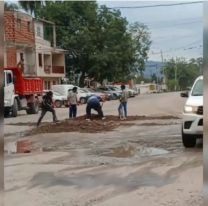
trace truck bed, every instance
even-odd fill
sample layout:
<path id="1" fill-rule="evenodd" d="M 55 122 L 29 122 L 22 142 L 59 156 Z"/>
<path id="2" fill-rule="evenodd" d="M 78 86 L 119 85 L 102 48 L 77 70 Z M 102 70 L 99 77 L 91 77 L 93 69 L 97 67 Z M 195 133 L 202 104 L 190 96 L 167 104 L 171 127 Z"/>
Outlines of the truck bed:
<path id="1" fill-rule="evenodd" d="M 14 77 L 15 81 L 14 83 L 15 89 L 15 93 L 21 96 L 22 95 L 40 94 L 44 93 L 43 92 L 43 80 L 41 78 L 31 77 L 24 77 L 19 69 L 20 68 L 13 67 L 11 68 L 4 68 L 7 70 L 12 70 Z"/>
<path id="2" fill-rule="evenodd" d="M 21 84 L 15 85 L 15 87 L 16 93 L 20 95 L 24 95 L 37 94 L 42 94 L 43 92 L 43 83 L 42 79 L 38 78 L 23 78 L 21 82 L 19 83 Z"/>

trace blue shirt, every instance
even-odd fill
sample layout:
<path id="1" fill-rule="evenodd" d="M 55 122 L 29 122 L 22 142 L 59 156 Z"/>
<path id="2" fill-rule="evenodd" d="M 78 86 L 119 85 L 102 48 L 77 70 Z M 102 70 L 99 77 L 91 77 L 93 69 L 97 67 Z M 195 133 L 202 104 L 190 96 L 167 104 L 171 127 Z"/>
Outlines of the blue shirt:
<path id="1" fill-rule="evenodd" d="M 89 99 L 87 101 L 88 104 L 99 104 L 100 102 L 100 97 L 96 96 L 92 95 L 94 96 L 89 97 Z"/>

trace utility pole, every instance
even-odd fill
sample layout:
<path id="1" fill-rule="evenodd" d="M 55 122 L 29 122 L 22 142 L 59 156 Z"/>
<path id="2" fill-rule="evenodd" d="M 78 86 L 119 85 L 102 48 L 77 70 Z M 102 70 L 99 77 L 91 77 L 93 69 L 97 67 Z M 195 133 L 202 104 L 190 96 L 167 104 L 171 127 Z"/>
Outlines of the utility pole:
<path id="1" fill-rule="evenodd" d="M 156 63 L 155 67 L 156 65 L 156 84 L 158 84 L 158 65 Z"/>
<path id="2" fill-rule="evenodd" d="M 163 75 L 163 83 L 164 85 L 166 81 L 165 80 L 165 75 L 163 61 L 163 53 L 161 49 L 161 59 L 162 63 Z"/>
<path id="3" fill-rule="evenodd" d="M 175 92 L 177 89 L 177 59 L 176 57 L 175 68 Z"/>

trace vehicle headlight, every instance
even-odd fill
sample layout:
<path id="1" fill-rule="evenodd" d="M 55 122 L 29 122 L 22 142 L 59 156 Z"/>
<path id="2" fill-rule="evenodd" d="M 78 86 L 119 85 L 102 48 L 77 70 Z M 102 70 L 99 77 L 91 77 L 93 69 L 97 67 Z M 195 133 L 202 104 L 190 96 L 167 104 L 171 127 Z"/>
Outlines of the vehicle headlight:
<path id="1" fill-rule="evenodd" d="M 184 107 L 184 113 L 196 113 L 198 108 L 199 107 L 187 105 L 185 106 Z"/>

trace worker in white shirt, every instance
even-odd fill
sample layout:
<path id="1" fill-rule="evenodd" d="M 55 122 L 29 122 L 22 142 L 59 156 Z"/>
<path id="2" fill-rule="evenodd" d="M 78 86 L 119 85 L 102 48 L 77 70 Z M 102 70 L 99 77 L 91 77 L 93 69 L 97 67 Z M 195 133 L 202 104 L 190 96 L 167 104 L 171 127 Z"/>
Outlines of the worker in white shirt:
<path id="1" fill-rule="evenodd" d="M 77 96 L 77 87 L 73 87 L 73 89 L 72 90 L 68 90 L 68 96 L 69 112 L 69 116 L 70 120 L 72 118 L 76 118 L 77 114 L 77 107 L 78 103 Z"/>
<path id="2" fill-rule="evenodd" d="M 118 109 L 120 119 L 122 120 L 127 118 L 127 108 L 128 96 L 128 92 L 124 89 L 126 88 L 125 85 L 121 85 L 121 89 L 122 91 L 121 96 L 119 100 L 120 100 L 120 103 Z"/>

